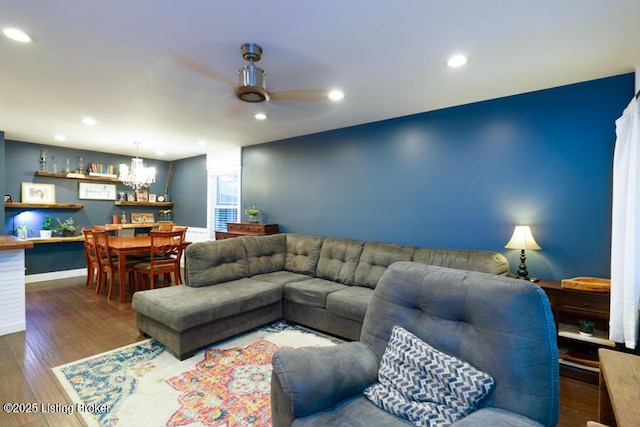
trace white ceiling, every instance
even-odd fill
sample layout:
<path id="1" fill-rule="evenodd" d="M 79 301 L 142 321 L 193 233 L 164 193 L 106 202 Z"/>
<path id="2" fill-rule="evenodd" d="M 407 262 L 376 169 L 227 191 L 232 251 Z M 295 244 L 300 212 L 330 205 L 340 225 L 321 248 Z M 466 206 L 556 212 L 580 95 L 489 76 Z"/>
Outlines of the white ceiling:
<path id="1" fill-rule="evenodd" d="M 168 160 L 190 157 L 211 150 L 218 144 L 249 145 L 438 109 L 451 106 L 632 72 L 640 62 L 640 1 L 636 0 L 328 0 L 309 2 L 297 0 L 187 0 L 70 0 L 60 1 L 40 0 L 15 1 L 0 1 L 0 27 L 19 26 L 36 40 L 26 46 L 0 36 L 0 128 L 8 139 L 131 155 L 135 154 L 134 140 L 142 141 L 140 156 Z M 265 69 L 268 90 L 341 88 L 347 94 L 340 103 L 275 101 L 248 105 L 235 98 L 233 88 L 211 77 L 216 71 L 236 82 L 238 68 L 244 65 L 239 46 L 246 41 L 261 44 L 265 53 L 257 65 Z M 465 53 L 470 60 L 463 68 L 451 69 L 444 64 L 453 53 Z M 200 73 L 175 58 L 187 58 L 204 66 Z M 89 127 L 80 123 L 83 116 L 94 117 L 99 124 Z M 269 118 L 261 123 L 252 117 L 256 111 L 264 111 Z M 67 136 L 65 143 L 53 140 L 56 133 Z"/>

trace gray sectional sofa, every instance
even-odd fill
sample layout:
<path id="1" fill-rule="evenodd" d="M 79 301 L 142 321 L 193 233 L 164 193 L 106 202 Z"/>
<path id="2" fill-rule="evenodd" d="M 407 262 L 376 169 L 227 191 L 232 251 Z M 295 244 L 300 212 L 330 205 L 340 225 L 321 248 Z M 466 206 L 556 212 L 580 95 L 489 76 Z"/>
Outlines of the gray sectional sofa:
<path id="1" fill-rule="evenodd" d="M 137 325 L 141 332 L 156 339 L 181 360 L 191 356 L 201 347 L 283 318 L 288 321 L 300 324 L 351 340 L 359 340 L 365 315 L 378 280 L 393 262 L 408 261 L 459 269 L 502 275 L 508 274 L 508 261 L 502 254 L 489 251 L 422 248 L 379 242 L 366 242 L 339 238 L 294 234 L 278 234 L 266 236 L 248 236 L 231 239 L 193 243 L 185 251 L 185 285 L 175 286 L 134 293 L 132 305 L 136 312 Z"/>
<path id="2" fill-rule="evenodd" d="M 360 340 L 333 346 L 302 349 L 279 349 L 272 357 L 271 395 L 272 421 L 274 427 L 376 426 L 383 427 L 415 425 L 408 420 L 421 421 L 421 425 L 528 427 L 556 426 L 559 412 L 559 369 L 555 324 L 549 301 L 543 290 L 529 281 L 408 262 L 398 262 L 388 268 L 376 288 L 366 315 Z M 494 387 L 488 396 L 464 410 L 458 405 L 456 411 L 442 410 L 452 404 L 470 398 L 481 382 L 469 373 L 478 369 L 494 378 Z M 370 387 L 378 390 L 383 376 L 396 387 L 384 387 L 398 392 L 382 402 L 372 398 Z M 415 339 L 403 339 L 400 346 L 402 357 L 393 351 L 393 329 L 398 326 L 415 335 Z M 460 364 L 452 369 L 451 358 L 463 360 L 474 368 L 461 369 Z M 433 349 L 447 353 L 448 363 L 434 355 Z M 424 392 L 416 393 L 418 386 Z"/>

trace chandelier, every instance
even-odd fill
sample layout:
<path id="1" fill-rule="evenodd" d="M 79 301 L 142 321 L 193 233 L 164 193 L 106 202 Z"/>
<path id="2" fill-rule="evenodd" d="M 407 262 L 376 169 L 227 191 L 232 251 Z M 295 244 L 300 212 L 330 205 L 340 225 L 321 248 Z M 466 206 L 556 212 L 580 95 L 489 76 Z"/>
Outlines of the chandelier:
<path id="1" fill-rule="evenodd" d="M 122 183 L 135 189 L 138 189 L 149 186 L 155 182 L 155 168 L 151 167 L 148 168 L 144 167 L 143 159 L 139 159 L 139 146 L 142 142 L 134 141 L 136 145 L 136 157 L 132 158 L 130 167 L 125 164 L 119 164 L 119 179 Z"/>

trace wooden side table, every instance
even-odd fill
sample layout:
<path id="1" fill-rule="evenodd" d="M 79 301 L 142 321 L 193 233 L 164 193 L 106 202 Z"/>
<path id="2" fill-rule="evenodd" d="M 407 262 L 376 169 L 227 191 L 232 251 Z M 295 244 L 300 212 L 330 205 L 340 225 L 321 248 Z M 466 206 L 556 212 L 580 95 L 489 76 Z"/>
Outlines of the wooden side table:
<path id="1" fill-rule="evenodd" d="M 217 240 L 249 235 L 265 235 L 276 234 L 279 232 L 279 228 L 278 224 L 252 223 L 227 223 L 227 232 L 215 231 L 216 239 Z"/>
<path id="2" fill-rule="evenodd" d="M 599 422 L 610 426 L 627 427 L 636 427 L 640 425 L 640 356 L 606 349 L 599 349 L 600 367 L 599 390 Z"/>
<path id="3" fill-rule="evenodd" d="M 609 318 L 610 294 L 606 292 L 594 292 L 563 288 L 560 281 L 540 280 L 537 284 L 543 289 L 549 298 L 555 321 L 558 334 L 558 342 L 560 353 L 560 374 L 569 377 L 592 383 L 597 385 L 599 380 L 598 367 L 598 362 L 584 359 L 575 356 L 586 356 L 597 359 L 598 349 L 602 347 L 617 348 L 616 344 L 608 339 L 608 326 Z M 579 319 L 587 319 L 596 322 L 596 330 L 592 336 L 584 336 L 579 333 L 578 323 Z"/>

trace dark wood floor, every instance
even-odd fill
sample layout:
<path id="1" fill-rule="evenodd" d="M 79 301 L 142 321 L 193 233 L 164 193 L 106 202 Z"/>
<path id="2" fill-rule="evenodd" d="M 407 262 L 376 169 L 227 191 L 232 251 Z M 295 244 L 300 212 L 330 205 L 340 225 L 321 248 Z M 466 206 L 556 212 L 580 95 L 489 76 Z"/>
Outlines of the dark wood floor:
<path id="1" fill-rule="evenodd" d="M 105 296 L 95 294 L 84 287 L 84 278 L 74 278 L 27 285 L 26 299 L 27 311 L 27 331 L 0 337 L 0 402 L 5 403 L 69 404 L 50 368 L 119 347 L 142 339 L 135 326 L 134 315 L 130 303 L 118 304 L 116 299 L 107 302 Z M 587 420 L 597 420 L 597 386 L 579 381 L 561 377 L 560 396 L 560 420 L 558 427 L 584 427 Z M 78 415 L 30 413 L 8 414 L 3 411 L 0 415 L 0 426 L 83 426 Z"/>

